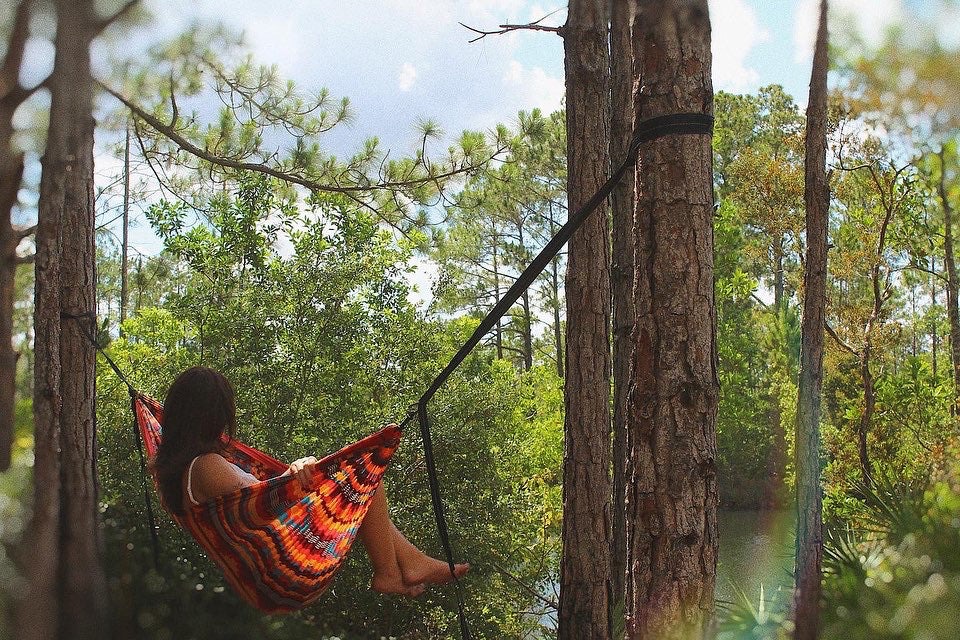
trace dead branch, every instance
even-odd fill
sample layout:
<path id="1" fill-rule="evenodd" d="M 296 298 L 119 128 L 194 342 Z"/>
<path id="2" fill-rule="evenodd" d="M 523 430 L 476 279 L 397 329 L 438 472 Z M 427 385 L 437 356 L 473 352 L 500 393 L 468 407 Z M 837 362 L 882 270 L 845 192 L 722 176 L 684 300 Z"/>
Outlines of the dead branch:
<path id="1" fill-rule="evenodd" d="M 860 358 L 860 354 L 841 338 L 831 326 L 830 324 L 825 322 L 824 325 L 827 332 L 841 348 L 857 358 Z"/>
<path id="2" fill-rule="evenodd" d="M 500 24 L 498 29 L 488 31 L 475 28 L 460 22 L 459 25 L 478 35 L 467 42 L 472 43 L 478 41 L 489 35 L 500 35 L 519 30 L 526 30 L 552 32 L 562 36 L 563 34 L 563 26 L 550 26 L 540 24 L 545 20 L 561 10 L 557 9 L 537 20 L 526 24 Z"/>
<path id="3" fill-rule="evenodd" d="M 543 603 L 555 610 L 559 610 L 559 605 L 554 601 L 544 596 L 524 583 L 524 582 L 493 560 L 490 564 L 500 573 L 509 578 L 520 586 L 525 591 Z"/>

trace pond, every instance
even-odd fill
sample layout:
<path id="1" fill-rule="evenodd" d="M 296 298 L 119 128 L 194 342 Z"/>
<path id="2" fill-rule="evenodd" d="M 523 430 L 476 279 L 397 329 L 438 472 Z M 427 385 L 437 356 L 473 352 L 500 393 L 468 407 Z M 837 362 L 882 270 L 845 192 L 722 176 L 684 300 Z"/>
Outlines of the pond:
<path id="1" fill-rule="evenodd" d="M 716 589 L 716 599 L 718 603 L 736 601 L 738 591 L 742 591 L 755 605 L 758 601 L 762 584 L 765 600 L 770 601 L 787 597 L 787 590 L 791 587 L 794 556 L 794 522 L 795 514 L 792 510 L 743 511 L 720 510 L 718 514 L 719 536 L 718 571 Z"/>

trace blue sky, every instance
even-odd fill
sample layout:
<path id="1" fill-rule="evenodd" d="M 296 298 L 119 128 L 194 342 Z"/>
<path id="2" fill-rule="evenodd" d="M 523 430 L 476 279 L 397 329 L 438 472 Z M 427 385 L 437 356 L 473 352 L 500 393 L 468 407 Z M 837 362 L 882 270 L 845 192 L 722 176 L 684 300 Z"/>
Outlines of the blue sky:
<path id="1" fill-rule="evenodd" d="M 365 138 L 376 135 L 386 147 L 407 152 L 416 141 L 415 125 L 420 118 L 434 119 L 450 137 L 465 129 L 487 129 L 500 122 L 513 123 L 519 110 L 559 108 L 563 94 L 563 49 L 557 34 L 525 31 L 468 42 L 472 35 L 457 22 L 490 29 L 503 22 L 526 23 L 560 8 L 545 24 L 561 24 L 565 18 L 565 3 L 548 0 L 359 0 L 352 2 L 328 0 L 144 0 L 154 19 L 126 41 L 141 45 L 174 35 L 194 22 L 222 22 L 243 33 L 258 62 L 275 65 L 308 92 L 325 87 L 335 96 L 350 97 L 355 118 L 351 125 L 337 128 L 324 139 L 328 150 L 341 156 L 353 152 Z M 818 0 L 710 0 L 715 90 L 749 93 L 766 84 L 781 83 L 801 105 L 805 103 Z M 868 40 L 875 40 L 887 25 L 902 18 L 914 2 L 908 0 L 831 0 L 836 14 L 851 15 Z M 159 244 L 145 224 L 133 233 L 133 244 L 148 254 L 159 249 Z M 104 152 L 97 157 L 99 174 L 107 175 L 119 168 L 116 160 Z M 434 150 L 442 153 L 447 143 L 438 143 Z"/>

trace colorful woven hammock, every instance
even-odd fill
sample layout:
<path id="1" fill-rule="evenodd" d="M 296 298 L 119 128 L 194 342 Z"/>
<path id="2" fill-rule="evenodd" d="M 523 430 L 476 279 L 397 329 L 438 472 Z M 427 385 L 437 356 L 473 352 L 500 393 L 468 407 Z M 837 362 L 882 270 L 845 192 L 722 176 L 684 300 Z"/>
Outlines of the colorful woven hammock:
<path id="1" fill-rule="evenodd" d="M 400 439 L 400 428 L 391 425 L 320 460 L 310 487 L 305 491 L 293 475 L 279 477 L 289 466 L 236 440 L 229 441 L 223 455 L 232 463 L 257 477 L 262 482 L 188 508 L 184 517 L 173 516 L 196 540 L 223 572 L 229 584 L 245 600 L 266 613 L 278 613 L 296 610 L 316 600 L 330 582 L 356 537 L 359 526 Z M 133 398 L 137 422 L 148 456 L 154 456 L 162 439 L 163 406 L 142 393 Z"/>

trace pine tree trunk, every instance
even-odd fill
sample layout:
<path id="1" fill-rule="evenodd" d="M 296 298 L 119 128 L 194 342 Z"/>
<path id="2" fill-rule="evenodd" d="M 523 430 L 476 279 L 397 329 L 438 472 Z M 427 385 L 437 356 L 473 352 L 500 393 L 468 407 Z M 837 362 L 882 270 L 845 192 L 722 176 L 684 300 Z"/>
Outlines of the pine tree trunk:
<path id="1" fill-rule="evenodd" d="M 567 301 L 565 406 L 564 497 L 562 534 L 563 544 L 558 629 L 559 640 L 609 638 L 610 575 L 610 423 L 609 260 L 607 208 L 600 205 L 570 240 L 565 288 Z M 608 0 L 570 0 L 564 33 L 568 178 L 568 212 L 576 211 L 605 181 L 609 167 L 608 92 Z"/>
<path id="2" fill-rule="evenodd" d="M 777 244 L 774 250 L 774 305 L 778 312 L 783 304 L 784 292 L 784 268 L 783 263 L 784 259 L 783 250 L 783 239 L 782 236 L 777 240 Z"/>
<path id="3" fill-rule="evenodd" d="M 93 171 L 93 85 L 90 73 L 90 42 L 96 34 L 96 16 L 92 0 L 57 0 L 56 58 L 51 82 L 50 120 L 41 181 L 36 276 L 37 377 L 35 399 L 35 510 L 29 533 L 28 589 L 19 612 L 19 638 L 92 639 L 108 635 L 106 582 L 103 570 L 98 520 L 94 420 L 94 351 L 79 329 L 78 320 L 60 320 L 61 311 L 74 314 L 94 312 L 95 278 Z"/>
<path id="4" fill-rule="evenodd" d="M 499 301 L 500 297 L 500 278 L 497 252 L 498 248 L 497 243 L 499 238 L 494 234 L 493 241 L 492 257 L 493 263 L 494 289 L 495 301 Z M 503 340 L 502 336 L 503 332 L 500 318 L 496 320 L 495 337 L 495 342 L 497 358 L 502 360 L 503 356 Z"/>
<path id="5" fill-rule="evenodd" d="M 563 333 L 560 316 L 561 311 L 559 285 L 558 262 L 555 258 L 550 265 L 552 265 L 551 282 L 552 296 L 553 294 L 552 306 L 554 323 L 553 323 L 555 346 L 555 351 L 557 374 L 560 379 L 564 379 L 564 348 Z"/>
<path id="6" fill-rule="evenodd" d="M 521 299 L 523 314 L 523 325 L 522 329 L 523 345 L 523 371 L 530 371 L 533 365 L 532 325 L 532 315 L 528 291 L 524 291 Z"/>
<path id="7" fill-rule="evenodd" d="M 121 282 L 119 316 L 122 336 L 122 325 L 126 318 L 128 299 L 128 241 L 130 194 L 130 132 L 129 124 L 126 130 L 124 152 L 124 188 L 122 221 L 121 272 Z"/>
<path id="8" fill-rule="evenodd" d="M 944 240 L 945 264 L 947 275 L 947 302 L 950 327 L 950 340 L 955 390 L 953 414 L 957 416 L 957 408 L 960 404 L 960 309 L 958 307 L 958 279 L 955 258 L 953 248 L 952 219 L 952 211 L 947 194 L 945 184 L 946 163 L 944 150 L 942 146 L 939 153 L 940 163 L 940 179 L 938 185 L 938 189 L 943 209 L 945 230 Z"/>
<path id="9" fill-rule="evenodd" d="M 806 238 L 807 248 L 805 261 L 801 356 L 795 436 L 795 463 L 797 502 L 795 585 L 792 616 L 795 625 L 794 640 L 815 640 L 819 634 L 819 609 L 823 545 L 820 474 L 819 432 L 824 342 L 827 263 L 827 226 L 830 195 L 826 171 L 827 80 L 828 62 L 827 0 L 821 0 L 820 14 L 807 109 L 805 177 Z"/>
<path id="10" fill-rule="evenodd" d="M 625 485 L 627 426 L 627 404 L 630 360 L 632 348 L 631 338 L 635 316 L 633 306 L 634 252 L 633 241 L 634 175 L 628 172 L 611 195 L 612 249 L 611 283 L 613 327 L 613 374 L 614 396 L 613 419 L 613 485 L 612 508 L 611 575 L 612 594 L 611 617 L 618 612 L 619 619 L 613 619 L 612 626 L 616 629 L 623 628 L 623 619 L 626 571 L 626 532 Z M 634 66 L 631 35 L 635 6 L 635 0 L 613 0 L 611 4 L 611 27 L 610 31 L 611 117 L 610 152 L 611 163 L 617 164 L 624 158 L 628 150 L 632 133 L 634 112 L 633 95 Z"/>
<path id="11" fill-rule="evenodd" d="M 712 221 L 713 213 L 712 153 L 709 135 L 669 135 L 641 146 L 636 175 L 634 310 L 636 321 L 630 379 L 627 478 L 627 635 L 633 639 L 686 640 L 707 635 L 713 611 L 717 552 L 716 419 L 717 397 Z M 636 104 L 636 121 L 677 112 L 713 112 L 709 13 L 706 0 L 641 0 L 634 24 L 634 58 L 640 86 Z"/>

